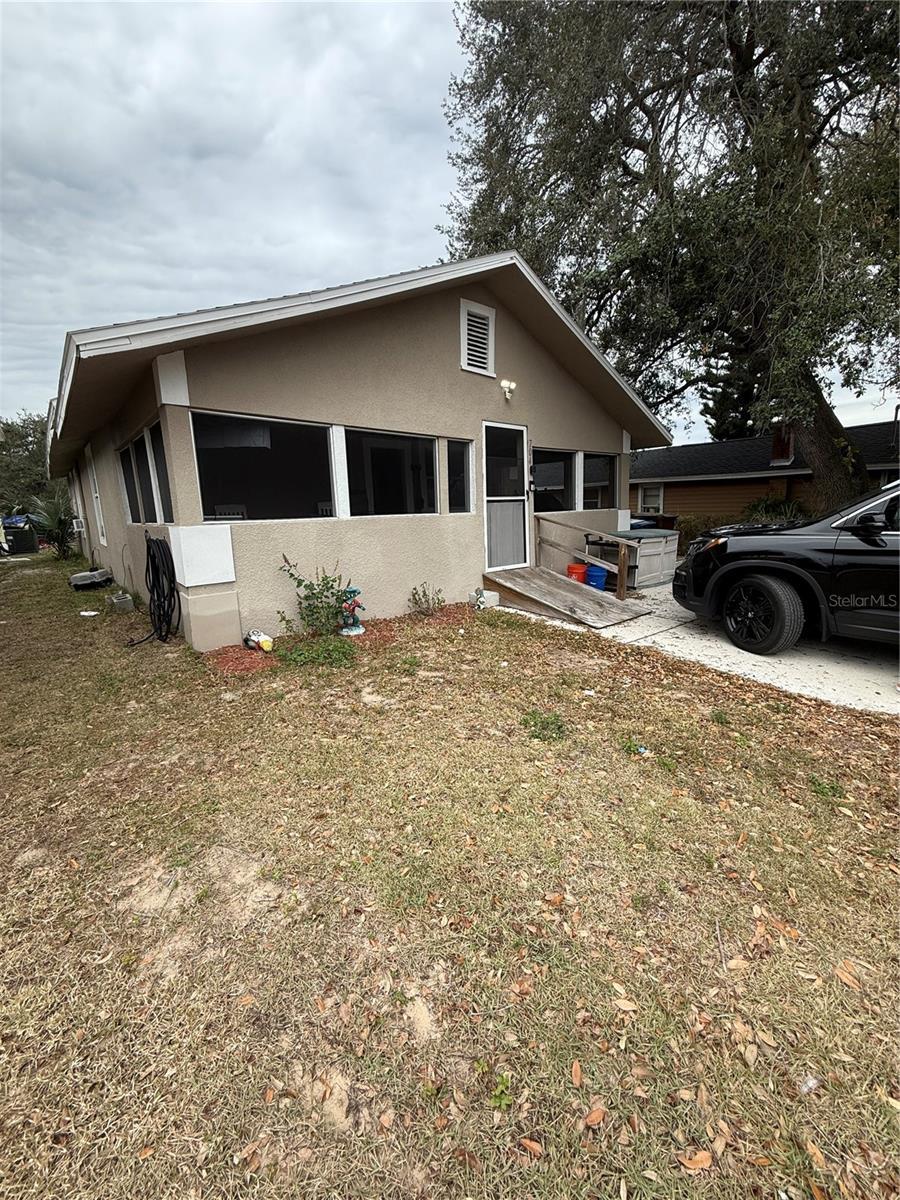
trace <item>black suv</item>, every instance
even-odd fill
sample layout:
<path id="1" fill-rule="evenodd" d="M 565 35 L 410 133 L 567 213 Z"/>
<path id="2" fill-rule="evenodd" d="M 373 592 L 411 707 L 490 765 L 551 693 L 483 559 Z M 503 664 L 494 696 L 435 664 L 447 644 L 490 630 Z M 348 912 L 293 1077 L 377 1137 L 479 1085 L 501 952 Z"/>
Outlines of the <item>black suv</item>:
<path id="1" fill-rule="evenodd" d="M 737 647 L 758 654 L 773 654 L 794 646 L 806 625 L 824 640 L 833 635 L 891 641 L 898 638 L 898 570 L 900 566 L 900 483 L 893 483 L 826 517 L 778 524 L 731 525 L 713 529 L 690 544 L 685 559 L 677 566 L 673 581 L 673 597 L 685 608 L 710 617 L 722 617 L 728 637 Z"/>

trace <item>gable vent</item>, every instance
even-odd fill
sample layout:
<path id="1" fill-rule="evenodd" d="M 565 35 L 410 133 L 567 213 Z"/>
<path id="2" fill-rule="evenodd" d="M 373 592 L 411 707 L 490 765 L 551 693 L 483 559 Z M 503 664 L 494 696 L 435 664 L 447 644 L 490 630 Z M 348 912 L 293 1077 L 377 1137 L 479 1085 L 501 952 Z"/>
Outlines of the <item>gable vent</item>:
<path id="1" fill-rule="evenodd" d="M 494 368 L 494 315 L 493 310 L 479 305 L 463 302 L 461 317 L 461 333 L 462 341 L 461 365 L 466 369 L 487 374 L 493 374 Z"/>

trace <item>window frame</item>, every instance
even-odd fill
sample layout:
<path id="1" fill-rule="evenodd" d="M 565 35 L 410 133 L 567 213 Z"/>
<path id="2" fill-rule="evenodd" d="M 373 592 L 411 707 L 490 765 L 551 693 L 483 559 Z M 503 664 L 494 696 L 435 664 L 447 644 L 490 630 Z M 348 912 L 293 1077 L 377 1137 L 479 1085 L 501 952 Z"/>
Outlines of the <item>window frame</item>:
<path id="1" fill-rule="evenodd" d="M 583 471 L 582 480 L 582 506 L 584 511 L 619 511 L 620 460 L 623 456 L 614 452 L 586 450 L 582 454 Z M 587 459 L 593 457 L 606 458 L 611 460 L 611 469 L 609 486 L 612 493 L 611 498 L 612 502 L 608 508 L 603 510 L 599 506 L 595 509 L 586 509 L 584 495 L 587 485 Z"/>
<path id="2" fill-rule="evenodd" d="M 343 426 L 330 423 L 250 413 L 245 413 L 196 407 L 191 405 L 189 425 L 197 494 L 201 512 L 201 522 L 212 526 L 236 523 L 242 526 L 296 522 L 318 522 L 343 518 L 340 507 L 344 497 L 339 490 L 340 479 L 339 466 L 335 452 L 334 430 L 343 431 Z M 326 516 L 287 517 L 235 519 L 208 517 L 204 514 L 196 440 L 193 418 L 194 414 L 277 424 L 297 425 L 326 430 L 327 444 L 332 495 L 332 515 Z M 344 481 L 348 477 L 344 470 Z"/>
<path id="3" fill-rule="evenodd" d="M 496 310 L 491 307 L 461 298 L 460 303 L 460 366 L 462 370 L 490 378 L 496 378 L 495 363 L 495 338 Z M 467 315 L 470 311 L 488 318 L 488 370 L 469 365 L 467 361 L 468 338 Z"/>
<path id="4" fill-rule="evenodd" d="M 103 516 L 99 485 L 91 443 L 86 443 L 85 448 L 85 458 L 88 469 L 88 473 L 97 527 L 98 539 L 103 547 L 108 546 L 105 522 Z"/>
<path id="5" fill-rule="evenodd" d="M 656 484 L 644 484 L 639 484 L 638 501 L 638 510 L 641 514 L 645 512 L 651 515 L 661 515 L 664 511 L 664 484 L 660 483 Z M 645 507 L 644 496 L 646 487 L 659 492 L 659 506 L 655 509 L 649 509 Z"/>
<path id="6" fill-rule="evenodd" d="M 376 429 L 351 425 L 343 425 L 345 455 L 344 464 L 347 499 L 347 519 L 384 519 L 433 517 L 442 515 L 440 503 L 440 483 L 438 449 L 439 437 L 436 435 L 397 430 Z M 431 511 L 396 513 L 352 513 L 352 506 L 349 467 L 349 453 L 347 449 L 346 433 L 360 433 L 392 438 L 412 438 L 431 441 L 432 445 L 434 507 Z M 366 466 L 368 480 L 368 462 Z"/>
<path id="7" fill-rule="evenodd" d="M 582 485 L 579 490 L 579 472 L 578 468 L 579 456 L 579 451 L 562 448 L 532 445 L 530 449 L 530 490 L 532 497 L 532 505 L 537 515 L 548 515 L 555 511 L 568 513 L 582 511 L 583 499 L 583 470 L 581 474 Z M 538 495 L 538 489 L 534 486 L 535 470 L 535 453 L 557 455 L 561 459 L 565 457 L 571 460 L 571 499 L 574 507 L 557 510 L 550 509 L 544 510 L 538 510 L 536 506 L 536 499 Z M 563 478 L 563 490 L 565 490 L 565 484 L 566 474 L 564 469 Z"/>
<path id="8" fill-rule="evenodd" d="M 446 447 L 445 457 L 447 474 L 447 515 L 453 516 L 472 515 L 475 511 L 474 480 L 474 441 L 469 439 L 445 437 Z M 462 509 L 451 509 L 449 488 L 450 478 L 449 449 L 451 443 L 464 446 L 466 454 L 466 507 Z"/>
<path id="9" fill-rule="evenodd" d="M 171 477 L 169 482 L 172 519 L 166 521 L 161 500 L 154 450 L 150 430 L 159 424 L 164 454 L 166 453 L 165 437 L 160 420 L 152 422 L 118 448 L 117 452 L 118 470 L 127 525 L 175 525 L 174 502 L 171 495 Z M 145 512 L 134 446 L 143 439 L 148 461 L 151 489 L 155 512 L 155 520 L 147 520 Z M 133 520 L 124 471 L 120 456 L 127 452 L 129 456 L 136 487 L 136 496 L 141 519 L 137 521 Z M 168 470 L 168 460 L 166 456 L 166 465 Z"/>

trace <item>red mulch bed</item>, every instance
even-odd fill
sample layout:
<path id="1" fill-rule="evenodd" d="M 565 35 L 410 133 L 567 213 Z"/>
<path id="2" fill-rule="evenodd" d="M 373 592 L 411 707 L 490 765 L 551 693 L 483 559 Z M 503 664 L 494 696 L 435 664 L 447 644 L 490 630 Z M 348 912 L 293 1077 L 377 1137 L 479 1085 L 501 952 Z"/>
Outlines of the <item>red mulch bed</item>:
<path id="1" fill-rule="evenodd" d="M 353 641 L 361 652 L 376 652 L 393 644 L 397 639 L 401 628 L 405 625 L 422 623 L 433 626 L 463 626 L 472 619 L 473 611 L 469 605 L 462 603 L 446 606 L 427 618 L 410 614 L 398 617 L 375 619 L 363 622 L 366 628 L 366 634 Z M 279 661 L 275 654 L 251 650 L 241 645 L 234 645 L 207 652 L 203 656 L 207 663 L 222 674 L 233 676 L 250 675 L 276 667 Z"/>
<path id="2" fill-rule="evenodd" d="M 205 660 L 222 674 L 238 676 L 248 675 L 274 668 L 278 665 L 278 660 L 274 654 L 251 650 L 242 645 L 232 645 L 204 653 Z"/>

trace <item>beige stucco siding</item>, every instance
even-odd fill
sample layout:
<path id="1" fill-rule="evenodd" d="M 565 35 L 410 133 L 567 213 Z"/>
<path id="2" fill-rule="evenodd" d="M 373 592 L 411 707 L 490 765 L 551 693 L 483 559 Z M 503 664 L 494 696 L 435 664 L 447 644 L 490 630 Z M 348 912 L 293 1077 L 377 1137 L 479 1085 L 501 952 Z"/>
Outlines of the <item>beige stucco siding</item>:
<path id="1" fill-rule="evenodd" d="M 189 408 L 165 404 L 148 369 L 114 421 L 91 438 L 109 544 L 100 547 L 82 455 L 86 511 L 95 558 L 129 588 L 143 593 L 145 527 L 128 521 L 117 455 L 118 448 L 159 417 L 162 423 L 176 526 L 203 523 L 190 416 L 191 408 L 434 436 L 438 439 L 438 514 L 236 522 L 230 526 L 236 583 L 183 590 L 186 635 L 203 649 L 254 625 L 278 633 L 277 610 L 293 607 L 293 587 L 279 569 L 284 553 L 306 574 L 336 567 L 362 588 L 368 618 L 404 612 L 412 585 L 425 581 L 441 589 L 449 602 L 462 600 L 481 582 L 484 565 L 483 421 L 526 425 L 531 446 L 621 455 L 620 504 L 628 494 L 628 458 L 622 427 L 608 415 L 600 398 L 586 392 L 483 285 L 472 285 L 264 333 L 207 343 L 184 350 Z M 460 302 L 461 297 L 495 308 L 495 379 L 460 369 Z M 449 436 L 473 442 L 473 514 L 447 512 L 446 440 Z M 593 528 L 616 528 L 616 512 L 583 514 Z M 509 402 L 499 386 L 503 377 L 518 385 Z M 147 526 L 153 536 L 169 536 L 164 525 Z"/>
<path id="2" fill-rule="evenodd" d="M 277 611 L 293 606 L 292 586 L 278 568 L 284 553 L 306 573 L 336 567 L 362 588 L 368 616 L 394 615 L 405 610 L 411 586 L 425 580 L 442 590 L 448 601 L 460 601 L 481 582 L 485 554 L 482 482 L 482 432 L 484 420 L 527 426 L 532 446 L 622 454 L 622 429 L 590 395 L 541 347 L 483 286 L 473 286 L 320 321 L 296 328 L 190 349 L 185 357 L 191 407 L 472 440 L 475 513 L 447 514 L 445 443 L 438 444 L 438 491 L 443 511 L 437 514 L 292 521 L 233 523 L 232 537 L 241 625 L 277 629 Z M 460 369 L 459 313 L 461 297 L 496 308 L 494 379 Z M 182 439 L 174 439 L 180 458 L 170 464 L 187 524 L 202 520 L 194 462 L 186 463 Z M 498 382 L 504 377 L 517 382 L 512 401 L 505 400 Z M 188 413 L 182 408 L 176 416 L 182 428 Z"/>

